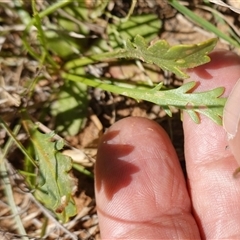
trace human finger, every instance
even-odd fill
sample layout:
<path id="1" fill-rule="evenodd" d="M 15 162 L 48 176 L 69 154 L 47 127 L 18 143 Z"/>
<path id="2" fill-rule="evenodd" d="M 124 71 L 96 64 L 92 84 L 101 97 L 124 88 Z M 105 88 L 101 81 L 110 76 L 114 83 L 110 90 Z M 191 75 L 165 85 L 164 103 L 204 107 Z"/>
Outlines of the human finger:
<path id="1" fill-rule="evenodd" d="M 239 226 L 240 218 L 240 207 L 239 203 L 240 195 L 240 178 L 234 178 L 233 174 L 238 166 L 236 161 L 227 146 L 226 134 L 222 126 L 218 126 L 209 119 L 201 115 L 201 123 L 198 125 L 193 122 L 185 112 L 184 114 L 183 121 L 185 140 L 185 154 L 189 185 L 189 190 L 192 201 L 194 214 L 200 230 L 203 239 L 240 239 L 240 230 Z M 200 91 L 209 90 L 223 85 L 226 89 L 224 95 L 227 96 L 240 76 L 240 57 L 231 52 L 223 50 L 219 50 L 210 54 L 211 62 L 189 71 L 190 79 L 198 82 L 199 86 L 195 91 Z"/>
<path id="2" fill-rule="evenodd" d="M 147 119 L 132 117 L 121 120 L 113 125 L 102 138 L 99 145 L 96 166 L 96 180 L 95 187 L 97 206 L 101 235 L 103 239 L 195 239 L 199 238 L 199 233 L 194 219 L 191 213 L 191 206 L 184 178 L 174 149 L 169 138 L 163 129 L 156 123 Z"/>

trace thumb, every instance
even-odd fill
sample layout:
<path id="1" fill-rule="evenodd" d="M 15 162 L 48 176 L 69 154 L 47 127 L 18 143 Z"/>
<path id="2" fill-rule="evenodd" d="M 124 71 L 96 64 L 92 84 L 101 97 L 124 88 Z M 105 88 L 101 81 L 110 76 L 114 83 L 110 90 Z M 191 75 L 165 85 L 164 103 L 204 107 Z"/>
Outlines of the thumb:
<path id="1" fill-rule="evenodd" d="M 238 80 L 231 93 L 229 96 L 224 109 L 223 116 L 223 126 L 225 130 L 227 133 L 228 139 L 228 143 L 231 151 L 233 155 L 237 161 L 240 167 L 240 150 L 239 146 L 240 140 L 240 129 L 239 131 L 240 125 L 240 110 L 239 106 L 240 102 L 240 93 L 239 95 L 240 89 L 240 80 Z"/>
<path id="2" fill-rule="evenodd" d="M 195 124 L 186 113 L 184 115 L 183 120 L 185 143 L 185 154 L 188 177 L 189 189 L 193 205 L 193 212 L 196 217 L 201 233 L 204 239 L 239 239 L 240 233 L 239 225 L 240 217 L 239 198 L 240 200 L 240 184 L 239 179 L 231 177 L 237 166 L 237 162 L 233 157 L 227 146 L 226 134 L 221 126 L 217 125 L 213 121 L 202 115 L 200 116 L 201 120 L 201 124 Z M 196 68 L 189 72 L 191 78 L 199 83 L 198 87 L 195 91 L 204 91 L 221 86 L 225 87 L 224 97 L 228 96 L 240 75 L 240 57 L 232 52 L 220 50 L 218 50 L 211 53 L 211 62 Z"/>

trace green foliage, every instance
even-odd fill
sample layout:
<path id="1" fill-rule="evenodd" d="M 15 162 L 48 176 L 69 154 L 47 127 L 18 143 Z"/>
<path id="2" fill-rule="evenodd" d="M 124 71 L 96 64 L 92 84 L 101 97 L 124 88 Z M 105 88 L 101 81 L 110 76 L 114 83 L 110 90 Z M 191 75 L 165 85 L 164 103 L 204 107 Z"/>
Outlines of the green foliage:
<path id="1" fill-rule="evenodd" d="M 180 69 L 187 68 L 192 68 L 201 65 L 210 61 L 210 59 L 207 55 L 215 46 L 218 40 L 214 38 L 199 44 L 170 46 L 165 40 L 159 40 L 149 46 L 147 46 L 144 38 L 137 34 L 133 42 L 128 41 L 126 49 L 120 51 L 118 57 L 132 58 L 139 59 L 146 62 L 155 64 L 164 70 L 168 70 L 174 73 L 178 76 L 184 78 L 189 76 Z"/>
<path id="2" fill-rule="evenodd" d="M 87 107 L 88 106 L 87 89 L 86 85 L 79 83 L 70 82 L 66 81 L 64 85 L 60 88 L 55 102 L 51 107 L 51 112 L 54 117 L 55 115 L 55 130 L 60 133 L 64 136 L 72 136 L 77 134 L 81 130 L 84 125 L 86 119 Z"/>
<path id="3" fill-rule="evenodd" d="M 114 49 L 119 48 L 119 46 L 124 46 L 125 42 L 126 44 L 126 39 L 133 40 L 136 35 L 141 34 L 142 38 L 143 36 L 146 41 L 149 41 L 157 37 L 157 33 L 162 26 L 161 20 L 160 22 L 157 16 L 158 15 L 152 14 L 144 14 L 146 15 L 132 16 L 128 19 L 129 20 L 124 22 L 120 22 L 116 25 L 117 24 L 109 24 L 108 28 L 107 29 L 108 38 L 109 38 L 108 44 L 109 46 L 106 46 L 106 41 L 102 39 L 99 43 L 106 52 L 110 46 Z M 98 48 L 94 45 L 94 49 Z"/>
<path id="4" fill-rule="evenodd" d="M 205 19 L 199 16 L 189 9 L 180 3 L 179 2 L 178 0 L 168 0 L 168 3 L 185 16 L 189 18 L 191 20 L 199 25 L 203 28 L 207 30 L 208 32 L 213 33 L 218 37 L 223 39 L 228 42 L 232 45 L 236 47 L 240 47 L 240 45 L 238 41 L 237 41 L 233 38 L 229 36 L 220 30 L 215 26 L 211 23 Z"/>
<path id="5" fill-rule="evenodd" d="M 150 41 L 151 40 L 155 37 L 157 37 L 157 33 L 158 33 L 162 26 L 162 22 L 159 20 L 157 15 L 155 14 L 141 14 L 143 15 L 131 16 L 128 20 L 128 21 L 121 23 L 116 30 L 117 30 L 118 34 L 121 39 L 128 39 L 132 40 L 136 35 L 140 34 L 144 37 L 146 41 Z M 112 30 L 113 26 L 111 26 Z"/>
<path id="6" fill-rule="evenodd" d="M 90 86 L 96 87 L 133 98 L 137 100 L 144 100 L 161 105 L 170 117 L 171 113 L 169 106 L 173 106 L 187 111 L 195 122 L 199 123 L 199 118 L 197 113 L 201 113 L 207 116 L 218 124 L 221 124 L 222 109 L 225 103 L 225 99 L 220 97 L 224 90 L 224 88 L 217 88 L 210 91 L 199 93 L 189 93 L 195 85 L 195 82 L 188 83 L 176 89 L 170 90 L 161 90 L 162 84 L 159 84 L 155 89 L 126 88 L 100 82 L 96 79 L 91 79 L 84 76 L 75 75 L 66 73 L 62 73 L 63 78 L 74 81 L 84 83 Z M 215 38 L 198 44 L 170 46 L 165 40 L 159 40 L 149 46 L 146 43 L 144 38 L 139 35 L 137 35 L 133 41 L 134 42 L 128 41 L 126 48 L 105 55 L 101 54 L 79 60 L 81 61 L 71 62 L 66 64 L 66 69 L 68 69 L 72 66 L 78 67 L 76 66 L 87 64 L 89 59 L 91 61 L 96 61 L 100 60 L 100 56 L 107 58 L 113 57 L 118 58 L 130 58 L 139 59 L 148 63 L 155 64 L 164 70 L 168 70 L 183 78 L 188 77 L 186 73 L 181 70 L 184 68 L 192 68 L 210 61 L 210 59 L 207 55 L 214 47 L 218 41 Z"/>
<path id="7" fill-rule="evenodd" d="M 214 47 L 217 42 L 216 38 L 197 44 L 170 46 L 168 42 L 163 40 L 148 42 L 157 38 L 162 22 L 157 13 L 134 15 L 137 11 L 133 10 L 138 0 L 130 0 L 129 9 L 124 8 L 122 18 L 118 17 L 113 7 L 121 7 L 112 0 L 84 1 L 32 1 L 4 1 L 0 3 L 2 14 L 1 20 L 3 41 L 0 58 L 4 71 L 10 69 L 11 61 L 16 63 L 16 74 L 9 74 L 3 82 L 10 82 L 10 88 L 13 80 L 19 78 L 19 87 L 26 86 L 24 82 L 24 72 L 29 73 L 29 80 L 34 83 L 30 94 L 26 97 L 23 92 L 23 106 L 29 106 L 35 117 L 43 116 L 50 113 L 53 117 L 54 129 L 64 136 L 75 135 L 84 125 L 88 100 L 87 85 L 133 98 L 139 101 L 144 100 L 160 105 L 170 117 L 172 106 L 187 112 L 195 122 L 199 124 L 199 113 L 208 117 L 218 124 L 221 124 L 221 118 L 226 99 L 221 97 L 224 90 L 222 87 L 203 92 L 193 92 L 196 82 L 189 82 L 176 89 L 169 89 L 161 83 L 153 88 L 139 83 L 142 79 L 135 81 L 124 82 L 117 79 L 106 79 L 102 73 L 92 76 L 86 70 L 110 66 L 112 62 L 128 58 L 135 60 L 140 70 L 150 79 L 146 69 L 153 64 L 164 70 L 172 72 L 182 79 L 188 77 L 183 69 L 195 67 L 210 61 L 208 54 Z M 23 118 L 24 126 L 30 137 L 29 145 L 25 148 L 18 138 L 18 131 L 12 131 L 0 117 L 0 124 L 9 135 L 9 142 L 13 141 L 25 156 L 23 165 L 25 173 L 21 172 L 36 198 L 55 214 L 63 222 L 67 222 L 69 218 L 76 214 L 76 208 L 73 197 L 76 186 L 76 181 L 70 174 L 72 167 L 85 174 L 92 177 L 92 173 L 79 164 L 73 164 L 70 158 L 60 154 L 64 144 L 63 140 L 54 141 L 54 133 L 43 134 L 37 130 L 35 125 L 27 118 Z M 189 19 L 207 32 L 227 41 L 231 47 L 239 47 L 239 37 L 233 23 L 222 16 L 220 11 L 205 0 L 205 4 L 198 4 L 212 16 L 213 21 L 216 26 L 201 17 L 177 0 L 166 1 L 185 17 Z M 10 179 L 8 174 L 7 154 L 12 145 L 7 143 L 3 147 L 3 153 L 0 162 L 1 171 L 6 175 L 3 182 L 10 208 L 15 219 L 18 233 L 27 236 L 20 218 L 18 206 L 14 202 Z M 37 90 L 43 86 L 43 93 L 47 89 L 49 98 L 38 101 L 41 97 Z M 224 24 L 225 29 L 216 27 L 218 21 Z M 18 121 L 13 117 L 11 123 L 11 128 Z M 32 111 L 35 107 L 41 112 L 37 114 Z M 42 79 L 45 85 L 38 84 Z M 139 64 L 140 60 L 148 64 Z M 11 39 L 16 40 L 12 46 Z M 38 67 L 32 69 L 31 64 Z M 120 61 L 126 64 L 130 61 Z M 24 47 L 20 44 L 22 39 Z M 26 30 L 21 30 L 24 25 Z M 39 107 L 43 102 L 43 108 Z M 23 66 L 22 75 L 20 70 Z M 10 18 L 5 16 L 15 16 Z M 61 77 L 65 79 L 63 83 Z"/>
<path id="8" fill-rule="evenodd" d="M 76 77 L 67 73 L 79 74 L 76 72 L 82 72 L 84 66 L 113 58 L 130 58 L 140 60 L 150 64 L 154 64 L 164 70 L 170 71 L 182 78 L 186 78 L 189 76 L 182 69 L 192 68 L 211 61 L 207 54 L 213 49 L 217 42 L 216 38 L 197 44 L 170 46 L 168 42 L 164 40 L 159 40 L 148 45 L 145 41 L 154 37 L 160 27 L 157 21 L 156 15 L 132 16 L 128 15 L 127 19 L 117 19 L 110 15 L 106 12 L 107 16 L 114 19 L 114 23 L 107 24 L 108 42 L 108 46 L 104 46 L 103 41 L 98 41 L 97 45 L 90 49 L 90 56 L 84 57 L 68 61 L 64 67 L 66 72 L 61 75 L 70 80 Z M 128 89 L 122 89 L 117 86 L 112 86 L 106 87 L 106 83 L 100 84 L 97 82 L 98 86 L 113 92 L 117 92 L 124 95 L 125 94 L 139 100 L 145 100 L 156 103 L 162 106 L 170 116 L 169 106 L 174 106 L 181 109 L 185 109 L 192 117 L 195 122 L 198 122 L 196 112 L 200 112 L 206 115 L 216 122 L 220 124 L 221 109 L 225 100 L 221 102 L 219 98 L 220 94 L 216 89 L 207 95 L 207 101 L 202 102 L 204 94 L 193 95 L 185 92 L 181 92 L 184 88 L 179 88 L 179 92 L 171 90 L 161 96 L 162 91 L 149 90 L 149 96 L 141 92 L 141 89 L 135 88 L 135 94 Z M 54 43 L 57 36 L 53 38 L 53 42 L 49 41 L 47 45 L 43 31 L 39 23 L 41 17 L 52 12 L 52 10 L 45 11 L 41 13 L 37 13 L 35 9 L 35 15 L 34 22 L 40 33 L 40 40 L 46 49 L 50 45 L 57 55 L 69 56 L 73 48 L 77 49 L 77 45 L 73 41 L 69 40 L 71 46 L 64 51 L 58 51 L 69 41 L 58 40 L 60 48 L 54 47 L 52 43 Z M 56 10 L 60 6 L 64 6 L 68 13 L 72 16 L 80 14 L 84 20 L 90 20 L 87 14 L 80 5 L 77 11 L 73 11 L 69 6 L 59 4 L 55 6 Z M 59 100 L 57 105 L 61 104 L 62 108 L 53 107 L 52 113 L 56 116 L 65 116 L 69 106 L 66 101 Z M 197 22 L 201 20 L 193 14 L 189 14 L 189 10 L 174 0 L 169 0 L 169 3 L 178 10 L 183 12 Z M 70 99 L 73 105 L 77 104 L 72 95 L 73 91 L 64 91 L 59 95 Z M 96 19 L 106 10 L 107 2 L 97 9 L 98 14 L 92 13 Z M 67 28 L 76 29 L 77 26 L 62 18 L 60 22 Z M 79 77 L 78 79 L 84 79 L 83 82 L 93 86 L 92 80 L 85 75 L 83 78 Z M 106 50 L 110 45 L 114 50 L 126 43 L 125 49 L 116 50 L 111 52 Z M 207 29 L 211 29 L 217 34 L 216 29 L 203 21 Z M 71 130 L 72 134 L 76 133 L 78 124 L 72 124 L 76 126 Z M 189 105 L 194 106 L 192 111 L 187 108 Z M 133 3 L 129 12 L 132 12 L 134 4 Z M 225 36 L 220 34 L 219 36 L 225 39 Z M 101 52 L 95 55 L 94 52 Z M 140 32 L 144 36 L 139 36 Z M 70 134 L 66 130 L 65 134 Z"/>
<path id="9" fill-rule="evenodd" d="M 35 156 L 35 162 L 38 167 L 38 172 L 37 176 L 35 180 L 35 186 L 31 186 L 34 188 L 34 196 L 41 202 L 49 209 L 54 212 L 61 221 L 66 222 L 68 221 L 69 217 L 76 215 L 76 208 L 74 200 L 73 195 L 76 190 L 76 180 L 72 177 L 70 173 L 72 166 L 72 162 L 70 158 L 62 154 L 60 151 L 64 145 L 64 141 L 60 140 L 54 142 L 53 139 L 54 133 L 52 132 L 48 134 L 43 134 L 38 131 L 34 125 L 30 120 L 24 120 L 24 126 L 30 137 L 31 143 L 33 145 Z"/>
<path id="10" fill-rule="evenodd" d="M 92 55 L 88 57 L 84 57 L 80 59 L 75 59 L 66 63 L 64 69 L 67 71 L 97 62 L 112 58 L 128 58 L 139 59 L 148 63 L 155 64 L 162 69 L 170 71 L 174 73 L 178 76 L 184 78 L 189 76 L 180 69 L 192 68 L 201 65 L 210 61 L 210 58 L 206 55 L 213 50 L 217 42 L 217 38 L 210 39 L 204 42 L 198 44 L 182 45 L 171 46 L 164 40 L 159 40 L 149 46 L 146 45 L 145 39 L 141 36 L 137 34 L 132 43 L 129 39 L 127 42 L 126 48 L 110 52 Z"/>
<path id="11" fill-rule="evenodd" d="M 145 100 L 156 104 L 162 106 L 162 107 L 170 117 L 172 115 L 169 106 L 173 106 L 180 109 L 187 111 L 195 122 L 199 124 L 199 118 L 197 113 L 201 113 L 205 115 L 211 119 L 217 124 L 221 124 L 221 118 L 223 109 L 226 99 L 224 98 L 219 98 L 222 94 L 224 92 L 224 88 L 220 87 L 209 91 L 195 93 L 191 93 L 191 91 L 195 86 L 197 82 L 190 82 L 185 84 L 178 88 L 169 90 L 161 90 L 162 83 L 158 85 L 152 89 L 129 88 L 121 87 L 101 82 L 96 79 L 91 79 L 71 74 L 63 73 L 63 77 L 73 81 L 85 83 L 87 85 L 100 88 L 104 90 L 119 94 L 139 100 Z"/>

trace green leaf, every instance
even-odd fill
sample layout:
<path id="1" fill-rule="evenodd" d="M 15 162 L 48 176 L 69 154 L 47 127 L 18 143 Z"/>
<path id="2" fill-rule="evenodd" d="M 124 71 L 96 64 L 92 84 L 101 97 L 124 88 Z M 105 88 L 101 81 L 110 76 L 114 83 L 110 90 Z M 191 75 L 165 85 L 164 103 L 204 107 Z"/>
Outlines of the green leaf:
<path id="1" fill-rule="evenodd" d="M 146 44 L 145 40 L 141 35 L 137 35 L 133 42 L 128 41 L 126 49 L 120 51 L 117 57 L 126 58 L 132 58 L 139 59 L 145 62 L 155 64 L 164 70 L 168 70 L 174 73 L 178 76 L 182 78 L 186 78 L 189 76 L 180 69 L 192 68 L 201 65 L 210 61 L 210 58 L 206 55 L 211 51 L 212 51 L 217 42 L 217 38 L 214 38 L 198 44 L 188 45 L 184 45 L 170 46 L 169 43 L 164 40 L 159 40 L 149 46 Z"/>
<path id="2" fill-rule="evenodd" d="M 162 22 L 158 18 L 157 14 L 142 14 L 138 16 L 131 16 L 127 21 L 123 22 L 119 21 L 119 22 L 114 21 L 113 23 L 108 23 L 106 31 L 107 36 L 107 40 L 102 38 L 96 39 L 95 43 L 91 46 L 85 54 L 90 55 L 88 54 L 101 53 L 108 52 L 110 48 L 115 49 L 115 50 L 119 49 L 125 45 L 127 39 L 133 40 L 136 35 L 140 34 L 148 41 L 149 41 L 157 37 L 157 35 L 162 26 Z"/>
<path id="3" fill-rule="evenodd" d="M 55 130 L 63 136 L 73 136 L 77 134 L 81 129 L 84 125 L 86 118 L 88 103 L 87 88 L 85 84 L 65 81 L 63 86 L 59 89 L 59 93 L 56 100 L 51 107 L 51 113 L 55 118 Z"/>
<path id="4" fill-rule="evenodd" d="M 29 120 L 24 120 L 24 126 L 30 136 L 31 144 L 32 142 L 35 152 L 35 158 L 38 165 L 38 175 L 36 179 L 36 184 L 34 194 L 35 197 L 41 202 L 49 209 L 54 212 L 61 221 L 66 222 L 68 221 L 69 217 L 76 215 L 76 208 L 74 200 L 73 195 L 76 190 L 76 180 L 70 173 L 72 167 L 72 163 L 71 158 L 64 155 L 59 151 L 64 145 L 63 140 L 53 141 L 54 132 L 47 134 L 43 134 L 38 131 L 33 123 Z"/>
<path id="5" fill-rule="evenodd" d="M 162 26 L 162 21 L 158 18 L 157 14 L 140 14 L 142 15 L 135 16 L 131 16 L 128 20 L 128 21 L 122 23 L 117 30 L 120 32 L 121 37 L 125 39 L 132 39 L 138 34 L 140 34 L 148 41 L 152 39 L 157 36 L 157 34 L 161 28 Z"/>
<path id="6" fill-rule="evenodd" d="M 220 87 L 207 91 L 201 92 L 187 93 L 192 90 L 196 84 L 196 82 L 189 82 L 176 89 L 172 90 L 169 90 L 169 94 L 172 91 L 171 96 L 173 98 L 175 98 L 175 105 L 173 106 L 180 106 L 182 103 L 182 101 L 185 101 L 185 105 L 182 107 L 178 107 L 183 109 L 188 112 L 188 113 L 195 122 L 200 123 L 198 115 L 195 113 L 200 113 L 206 116 L 212 120 L 216 123 L 220 125 L 222 124 L 222 120 L 223 108 L 226 102 L 226 98 L 222 98 L 220 97 L 223 93 L 225 89 L 224 87 Z M 177 96 L 181 96 L 180 99 L 177 99 Z"/>
<path id="7" fill-rule="evenodd" d="M 191 93 L 192 89 L 196 86 L 196 82 L 190 82 L 185 84 L 178 88 L 169 90 L 161 90 L 162 83 L 158 85 L 154 88 L 149 90 L 148 89 L 130 88 L 122 87 L 104 83 L 97 80 L 83 77 L 71 74 L 63 73 L 62 77 L 73 81 L 85 83 L 86 85 L 99 88 L 108 91 L 119 94 L 139 100 L 145 100 L 156 104 L 161 106 L 165 110 L 167 114 L 171 116 L 171 112 L 169 106 L 173 106 L 179 109 L 187 111 L 195 122 L 199 123 L 199 118 L 198 113 L 203 114 L 210 118 L 216 123 L 221 125 L 222 121 L 222 114 L 226 99 L 220 97 L 224 91 L 223 87 L 216 88 L 212 90 L 201 92 L 194 93 L 196 92 Z"/>
<path id="8" fill-rule="evenodd" d="M 117 51 L 103 53 L 77 59 L 67 62 L 63 69 L 67 70 L 71 70 L 78 67 L 83 66 L 111 58 L 128 58 L 139 59 L 150 64 L 154 64 L 163 69 L 170 71 L 174 73 L 178 76 L 182 78 L 187 78 L 188 76 L 182 69 L 192 68 L 206 63 L 210 61 L 210 58 L 206 55 L 213 50 L 217 42 L 217 38 L 213 38 L 199 44 L 170 46 L 169 43 L 164 40 L 159 40 L 148 46 L 143 37 L 137 34 L 132 43 L 130 40 L 127 41 L 125 49 L 115 50 Z"/>
<path id="9" fill-rule="evenodd" d="M 117 48 L 115 47 L 123 46 L 123 41 L 124 43 L 127 39 L 132 40 L 133 40 L 136 35 L 139 34 L 147 41 L 149 41 L 157 37 L 157 34 L 162 26 L 162 22 L 161 22 L 156 14 L 141 14 L 143 15 L 136 16 L 132 16 L 125 22 L 120 22 L 119 25 L 113 24 L 109 24 L 107 30 L 108 35 L 109 39 L 109 43 L 112 48 Z M 109 45 L 108 48 L 109 50 Z"/>

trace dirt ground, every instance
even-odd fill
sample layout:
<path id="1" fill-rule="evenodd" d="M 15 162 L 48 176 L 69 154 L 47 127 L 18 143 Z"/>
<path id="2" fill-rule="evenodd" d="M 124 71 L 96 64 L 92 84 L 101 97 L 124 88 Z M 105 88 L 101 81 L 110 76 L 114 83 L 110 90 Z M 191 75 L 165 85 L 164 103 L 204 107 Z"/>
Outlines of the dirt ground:
<path id="1" fill-rule="evenodd" d="M 157 122 L 166 129 L 174 145 L 184 170 L 184 149 L 182 123 L 180 119 L 180 113 L 176 110 L 171 119 L 166 115 L 159 106 L 150 103 L 144 102 L 139 103 L 131 99 L 95 89 L 89 88 L 88 92 L 90 97 L 90 102 L 88 110 L 88 119 L 83 130 L 74 137 L 66 137 L 66 139 L 72 146 L 82 150 L 89 158 L 82 160 L 81 164 L 87 167 L 90 172 L 93 172 L 95 158 L 97 151 L 97 146 L 99 138 L 104 131 L 115 122 L 123 118 L 130 116 L 139 116 L 148 118 Z M 49 237 L 43 239 L 75 239 L 71 234 L 78 236 L 76 239 L 100 239 L 100 232 L 98 226 L 98 221 L 95 204 L 94 191 L 94 179 L 83 174 L 76 170 L 73 171 L 78 180 L 78 189 L 75 195 L 75 200 L 78 210 L 78 214 L 68 223 L 61 226 L 52 218 L 47 222 L 45 215 L 44 207 L 38 205 L 24 184 L 23 179 L 16 173 L 16 169 L 21 168 L 22 159 L 22 155 L 16 148 L 9 157 L 9 168 L 11 175 L 11 181 L 14 192 L 14 198 L 19 209 L 21 218 L 28 235 L 33 237 L 28 239 L 40 239 L 41 229 L 45 223 Z M 142 0 L 137 3 L 134 14 L 139 14 L 152 12 L 157 14 L 162 22 L 162 27 L 159 31 L 159 38 L 165 39 L 171 44 L 187 44 L 198 43 L 215 36 L 194 24 L 175 10 L 163 0 Z M 19 86 L 19 81 L 24 81 L 24 77 L 36 74 L 37 68 L 30 59 L 25 58 L 20 61 L 29 63 L 16 66 L 14 64 L 1 62 L 1 77 L 8 80 L 11 75 L 12 82 L 8 84 L 15 87 Z M 0 239 L 21 239 L 21 237 L 15 232 L 16 228 L 10 213 L 10 209 L 6 202 L 3 185 L 0 185 Z M 50 86 L 49 81 L 41 82 L 37 90 L 40 94 L 24 99 L 32 104 L 28 102 L 29 110 L 33 116 L 37 119 L 39 118 L 38 111 L 47 100 L 49 96 Z M 196 13 L 211 22 L 224 31 L 225 25 L 215 21 L 208 8 L 199 0 L 182 2 L 188 6 Z M 19 121 L 18 108 L 16 103 L 17 99 L 13 99 L 13 103 L 6 105 L 0 105 L 0 114 L 5 121 L 10 122 L 12 127 Z M 121 74 L 138 74 L 136 66 L 127 64 L 118 66 L 111 66 L 105 74 L 121 78 Z M 16 32 L 10 32 L 2 48 L 11 52 L 18 54 L 19 48 L 15 46 L 21 46 L 21 36 Z M 240 31 L 236 23 L 239 22 L 239 15 L 224 7 L 216 6 L 215 8 L 223 15 L 226 20 L 236 28 L 234 31 Z M 163 80 L 168 86 L 175 87 L 182 85 L 182 81 L 173 75 L 166 72 L 159 72 L 158 79 Z M 127 13 L 129 6 L 128 1 L 118 0 L 114 2 L 113 14 L 121 14 L 117 17 L 124 17 Z M 216 48 L 231 49 L 239 53 L 238 50 L 234 49 L 220 39 Z M 0 130 L 0 140 L 2 145 L 5 141 L 6 135 L 3 130 Z M 51 129 L 52 123 L 50 117 L 46 117 L 44 124 Z M 0 9 L 0 15 L 9 17 L 4 9 Z M 20 135 L 19 140 L 25 141 L 26 136 Z M 14 88 L 12 91 L 12 97 L 14 92 Z"/>

